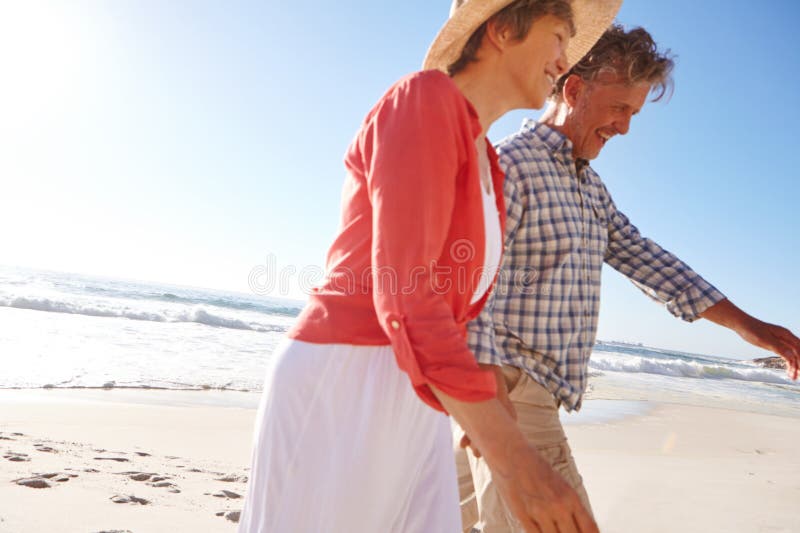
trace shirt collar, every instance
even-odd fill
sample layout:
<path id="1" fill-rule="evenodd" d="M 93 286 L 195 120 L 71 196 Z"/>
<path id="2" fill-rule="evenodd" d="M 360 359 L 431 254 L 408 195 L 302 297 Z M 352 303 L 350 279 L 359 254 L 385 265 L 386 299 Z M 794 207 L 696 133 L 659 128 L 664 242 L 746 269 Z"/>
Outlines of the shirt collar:
<path id="1" fill-rule="evenodd" d="M 584 168 L 589 167 L 589 161 L 584 159 L 575 160 L 573 156 L 573 143 L 565 134 L 545 124 L 536 121 L 532 119 L 523 119 L 522 130 L 527 130 L 549 148 L 554 153 L 562 155 L 567 163 L 575 165 L 579 174 Z"/>
<path id="2" fill-rule="evenodd" d="M 532 119 L 523 119 L 522 129 L 530 132 L 546 145 L 554 152 L 562 152 L 572 157 L 572 153 L 573 145 L 571 140 L 565 135 L 559 131 L 545 124 L 536 121 Z"/>

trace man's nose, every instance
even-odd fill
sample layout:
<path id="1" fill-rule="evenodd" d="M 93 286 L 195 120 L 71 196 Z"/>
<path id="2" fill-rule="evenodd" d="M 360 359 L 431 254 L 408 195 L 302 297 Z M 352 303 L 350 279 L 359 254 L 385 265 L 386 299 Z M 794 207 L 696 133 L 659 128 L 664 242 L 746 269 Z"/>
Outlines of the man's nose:
<path id="1" fill-rule="evenodd" d="M 614 122 L 614 125 L 617 131 L 621 136 L 627 134 L 630 128 L 631 116 L 630 114 L 626 114 L 624 117 Z"/>

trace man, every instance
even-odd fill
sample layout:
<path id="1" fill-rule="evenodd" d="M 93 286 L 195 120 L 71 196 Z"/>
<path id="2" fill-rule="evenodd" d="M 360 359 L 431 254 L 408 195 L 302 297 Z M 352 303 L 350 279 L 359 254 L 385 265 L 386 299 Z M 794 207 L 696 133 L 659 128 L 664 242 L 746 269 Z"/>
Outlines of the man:
<path id="1" fill-rule="evenodd" d="M 672 59 L 660 52 L 648 32 L 640 28 L 627 32 L 616 24 L 607 31 L 589 53 L 557 82 L 550 106 L 539 123 L 527 121 L 520 132 L 499 143 L 500 164 L 507 172 L 504 190 L 507 208 L 506 253 L 493 297 L 469 328 L 469 342 L 480 362 L 495 369 L 500 396 L 533 446 L 575 488 L 588 510 L 590 505 L 558 417 L 559 405 L 570 411 L 579 409 L 586 388 L 588 361 L 595 341 L 603 261 L 617 269 L 678 317 L 690 322 L 702 317 L 732 329 L 750 343 L 783 356 L 793 377 L 797 379 L 800 340 L 786 329 L 762 322 L 744 313 L 682 261 L 642 235 L 616 207 L 602 181 L 587 162 L 597 157 L 609 138 L 627 133 L 632 116 L 638 113 L 651 93 L 658 100 L 671 88 Z M 477 532 L 518 531 L 497 495 L 484 459 L 468 453 L 475 496 L 462 460 L 459 470 L 464 528 Z M 481 514 L 475 517 L 475 502 Z"/>

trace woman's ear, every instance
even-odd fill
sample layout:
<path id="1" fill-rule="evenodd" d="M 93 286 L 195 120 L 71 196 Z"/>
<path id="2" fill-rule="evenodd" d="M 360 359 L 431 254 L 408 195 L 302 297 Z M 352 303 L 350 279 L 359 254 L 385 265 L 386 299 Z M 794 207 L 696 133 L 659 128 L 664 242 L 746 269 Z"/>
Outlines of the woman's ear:
<path id="1" fill-rule="evenodd" d="M 495 20 L 489 20 L 487 23 L 483 45 L 488 45 L 493 47 L 499 51 L 503 50 L 510 40 L 511 34 L 510 28 L 507 26 L 500 27 Z"/>

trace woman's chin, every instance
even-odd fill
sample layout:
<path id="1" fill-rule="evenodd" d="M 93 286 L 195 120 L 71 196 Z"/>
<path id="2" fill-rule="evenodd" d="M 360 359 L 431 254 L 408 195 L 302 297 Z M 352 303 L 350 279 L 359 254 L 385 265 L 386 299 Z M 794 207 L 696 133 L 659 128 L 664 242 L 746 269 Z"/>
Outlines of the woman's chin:
<path id="1" fill-rule="evenodd" d="M 534 95 L 529 102 L 527 107 L 534 109 L 541 109 L 544 105 L 547 99 L 547 95 Z"/>

